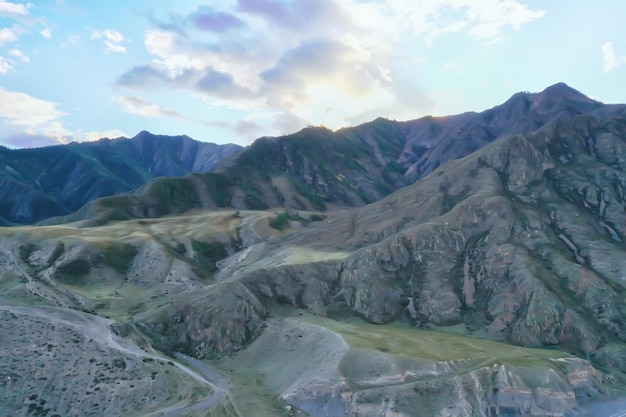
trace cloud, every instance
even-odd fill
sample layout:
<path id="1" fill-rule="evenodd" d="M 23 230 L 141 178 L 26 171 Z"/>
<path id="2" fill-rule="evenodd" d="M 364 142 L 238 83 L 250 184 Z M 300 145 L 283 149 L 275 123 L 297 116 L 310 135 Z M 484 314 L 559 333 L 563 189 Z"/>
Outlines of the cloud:
<path id="1" fill-rule="evenodd" d="M 66 142 L 71 132 L 64 128 L 59 119 L 67 115 L 67 113 L 58 109 L 56 103 L 36 98 L 24 93 L 5 90 L 4 88 L 0 87 L 0 118 L 4 120 L 8 125 L 18 129 L 20 132 L 36 136 L 41 135 L 53 138 L 59 142 Z"/>
<path id="2" fill-rule="evenodd" d="M 65 48 L 69 46 L 75 46 L 79 45 L 80 41 L 80 36 L 78 35 L 72 35 L 68 37 L 66 41 L 61 44 L 61 48 Z"/>
<path id="3" fill-rule="evenodd" d="M 251 136 L 256 137 L 261 130 L 261 126 L 254 121 L 246 120 L 240 120 L 235 124 L 234 128 L 235 132 L 241 135 L 247 136 Z"/>
<path id="4" fill-rule="evenodd" d="M 214 70 L 213 68 L 207 68 L 202 76 L 196 84 L 199 91 L 220 98 L 234 98 L 251 97 L 254 93 L 236 83 L 230 74 Z"/>
<path id="5" fill-rule="evenodd" d="M 157 87 L 168 85 L 174 87 L 179 87 L 187 85 L 191 85 L 191 80 L 198 77 L 199 73 L 195 70 L 186 67 L 177 73 L 170 72 L 166 66 L 158 62 L 153 62 L 152 64 L 139 66 L 133 68 L 118 77 L 116 83 L 121 86 L 134 88 Z"/>
<path id="6" fill-rule="evenodd" d="M 615 68 L 620 64 L 615 51 L 613 47 L 612 42 L 607 42 L 601 46 L 601 50 L 603 57 L 603 72 L 607 73 L 611 71 Z"/>
<path id="7" fill-rule="evenodd" d="M 6 75 L 13 71 L 14 71 L 14 61 L 9 59 L 3 58 L 5 57 L 0 56 L 0 75 Z"/>
<path id="8" fill-rule="evenodd" d="M 24 54 L 23 53 L 21 50 L 17 49 L 12 49 L 8 51 L 9 55 L 13 56 L 19 59 L 23 62 L 28 63 L 30 62 L 30 58 Z"/>
<path id="9" fill-rule="evenodd" d="M 11 28 L 4 28 L 0 29 L 0 46 L 17 41 L 19 39 L 19 35 L 22 31 L 20 26 L 15 25 Z"/>
<path id="10" fill-rule="evenodd" d="M 515 30 L 520 30 L 522 26 L 535 20 L 542 18 L 545 14 L 545 10 L 533 10 L 526 5 L 515 1 L 485 0 L 481 1 L 464 1 L 465 5 L 468 9 L 466 14 L 470 27 L 468 34 L 475 39 L 482 40 L 497 40 L 508 26 Z"/>
<path id="11" fill-rule="evenodd" d="M 52 35 L 52 33 L 51 29 L 47 28 L 42 30 L 38 33 L 42 36 L 47 39 L 50 39 Z"/>
<path id="12" fill-rule="evenodd" d="M 29 15 L 29 9 L 33 8 L 33 3 L 28 3 L 24 4 L 9 2 L 4 0 L 0 0 L 0 16 L 5 16 L 15 18 L 25 17 Z"/>
<path id="13" fill-rule="evenodd" d="M 234 125 L 230 123 L 222 121 L 213 122 L 209 122 L 186 116 L 176 110 L 163 108 L 152 103 L 139 96 L 117 96 L 110 99 L 121 105 L 123 111 L 127 113 L 150 118 L 156 118 L 167 117 L 212 127 L 224 128 L 234 130 L 250 128 L 254 125 L 241 121 Z"/>
<path id="14" fill-rule="evenodd" d="M 328 0 L 293 0 L 288 2 L 277 0 L 238 0 L 237 4 L 238 10 L 247 14 L 258 16 L 269 20 L 270 24 L 301 31 L 308 28 L 317 27 L 322 23 L 325 30 L 332 30 L 336 25 L 347 24 L 350 19 L 349 15 L 342 6 L 341 2 Z"/>
<path id="15" fill-rule="evenodd" d="M 0 139 L 0 143 L 13 148 L 34 148 L 59 145 L 59 141 L 48 136 L 36 134 L 16 133 Z M 84 142 L 85 141 L 94 141 L 106 138 L 112 139 L 122 137 L 127 137 L 129 136 L 117 128 L 112 130 L 100 131 L 85 131 L 79 130 L 73 133 L 72 136 L 62 143 L 66 143 L 70 141 Z"/>
<path id="16" fill-rule="evenodd" d="M 134 114 L 152 118 L 161 117 L 169 117 L 187 120 L 187 118 L 180 113 L 174 110 L 161 108 L 138 96 L 118 96 L 111 99 L 122 106 L 122 110 L 130 114 Z"/>
<path id="17" fill-rule="evenodd" d="M 84 131 L 80 129 L 73 131 L 68 130 L 61 120 L 69 114 L 59 109 L 57 103 L 37 98 L 21 92 L 10 91 L 0 87 L 0 123 L 4 137 L 0 141 L 11 146 L 21 147 L 44 146 L 52 144 L 65 143 L 72 141 L 86 141 L 95 140 L 105 137 L 113 138 L 126 135 L 118 129 L 113 129 L 105 131 Z"/>
<path id="18" fill-rule="evenodd" d="M 41 135 L 33 135 L 21 133 L 22 134 L 13 134 L 3 138 L 0 138 L 0 142 L 5 146 L 12 148 L 35 148 L 58 145 L 59 143 L 53 139 L 49 137 Z"/>
<path id="19" fill-rule="evenodd" d="M 101 40 L 107 52 L 118 53 L 127 53 L 126 48 L 122 44 L 125 40 L 124 36 L 120 32 L 116 30 L 111 29 L 107 29 L 103 31 L 92 31 L 90 38 L 90 40 Z"/>
<path id="20" fill-rule="evenodd" d="M 218 11 L 208 6 L 203 6 L 198 8 L 198 10 L 190 15 L 189 19 L 195 28 L 202 30 L 213 32 L 224 32 L 233 29 L 240 28 L 245 26 L 244 22 L 232 14 Z"/>
<path id="21" fill-rule="evenodd" d="M 147 86 L 166 80 L 167 76 L 154 66 L 152 65 L 144 65 L 140 66 L 137 66 L 127 71 L 123 74 L 119 76 L 116 82 L 118 85 L 128 87 L 140 87 Z"/>
<path id="22" fill-rule="evenodd" d="M 73 135 L 74 140 L 79 141 L 94 141 L 99 140 L 103 138 L 115 139 L 121 137 L 129 137 L 126 133 L 118 129 L 114 129 L 102 131 L 85 131 L 78 129 Z"/>
<path id="23" fill-rule="evenodd" d="M 228 2 L 211 2 L 186 15 L 172 15 L 167 23 L 154 23 L 144 34 L 145 49 L 152 56 L 150 61 L 129 69 L 118 77 L 117 85 L 136 90 L 183 89 L 198 93 L 209 106 L 241 110 L 246 120 L 254 120 L 258 127 L 272 125 L 275 133 L 312 124 L 335 128 L 365 121 L 377 116 L 410 118 L 432 110 L 434 104 L 420 86 L 419 69 L 424 56 L 440 38 L 454 36 L 465 42 L 491 43 L 503 40 L 545 15 L 545 11 L 528 6 L 516 0 L 433 0 L 418 2 L 411 0 L 232 0 Z M 448 71 L 458 72 L 462 62 L 446 65 Z M 243 135 L 247 125 L 230 125 L 237 132 Z"/>

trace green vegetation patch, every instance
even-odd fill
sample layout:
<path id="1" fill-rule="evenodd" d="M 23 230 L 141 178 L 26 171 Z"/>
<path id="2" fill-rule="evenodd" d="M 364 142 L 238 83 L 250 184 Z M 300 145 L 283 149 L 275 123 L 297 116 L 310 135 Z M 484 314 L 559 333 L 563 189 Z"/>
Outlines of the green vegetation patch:
<path id="1" fill-rule="evenodd" d="M 304 184 L 294 177 L 290 177 L 290 179 L 294 185 L 298 193 L 308 199 L 314 209 L 319 210 L 326 210 L 326 205 L 323 199 L 313 188 L 309 186 Z"/>
<path id="2" fill-rule="evenodd" d="M 323 221 L 327 219 L 327 216 L 325 215 L 319 214 L 313 213 L 315 214 L 311 214 L 310 219 L 311 222 L 316 222 Z"/>
<path id="3" fill-rule="evenodd" d="M 199 203 L 195 187 L 192 181 L 188 178 L 162 178 L 154 181 L 152 188 L 153 194 L 158 202 L 169 204 L 179 211 L 185 211 L 196 207 Z"/>
<path id="4" fill-rule="evenodd" d="M 288 210 L 281 212 L 276 212 L 276 216 L 269 219 L 269 226 L 273 228 L 281 231 L 288 226 L 290 221 L 296 221 L 305 226 L 309 225 L 311 222 L 324 220 L 327 216 L 315 214 L 311 215 L 309 219 L 302 217 L 298 211 L 294 212 Z"/>
<path id="5" fill-rule="evenodd" d="M 270 227 L 271 227 L 278 230 L 283 230 L 288 224 L 290 220 L 290 217 L 288 212 L 277 212 L 275 217 L 269 219 L 269 223 Z"/>
<path id="6" fill-rule="evenodd" d="M 48 266 L 52 266 L 60 257 L 64 252 L 65 250 L 64 242 L 58 241 L 55 246 L 48 260 Z"/>
<path id="7" fill-rule="evenodd" d="M 353 319 L 349 322 L 341 322 L 313 315 L 307 315 L 298 318 L 325 327 L 340 334 L 351 347 L 383 351 L 393 354 L 439 361 L 446 361 L 462 359 L 481 361 L 481 364 L 504 364 L 528 366 L 547 363 L 552 359 L 572 357 L 572 355 L 558 350 L 527 348 L 463 335 L 439 331 L 417 329 L 407 324 L 399 323 L 394 323 L 383 325 L 370 324 L 358 319 Z"/>
<path id="8" fill-rule="evenodd" d="M 224 207 L 228 205 L 230 201 L 230 195 L 227 188 L 233 185 L 232 181 L 228 178 L 222 175 L 214 174 L 205 174 L 202 178 L 207 187 L 210 194 L 215 203 L 219 207 Z"/>
<path id="9" fill-rule="evenodd" d="M 60 282 L 64 284 L 77 285 L 82 282 L 82 277 L 86 275 L 90 272 L 90 264 L 88 260 L 84 259 L 78 259 L 73 261 L 72 261 L 58 267 L 55 274 L 55 279 Z"/>
<path id="10" fill-rule="evenodd" d="M 201 266 L 207 269 L 211 272 L 213 272 L 217 270 L 215 263 L 220 260 L 226 258 L 228 254 L 224 245 L 216 242 L 209 242 L 195 241 L 192 242 L 192 249 L 199 255 L 200 259 L 199 259 Z"/>
<path id="11" fill-rule="evenodd" d="M 103 252 L 106 264 L 112 266 L 117 272 L 124 273 L 128 270 L 131 262 L 138 253 L 138 251 L 136 247 L 129 243 L 111 242 L 104 247 Z"/>

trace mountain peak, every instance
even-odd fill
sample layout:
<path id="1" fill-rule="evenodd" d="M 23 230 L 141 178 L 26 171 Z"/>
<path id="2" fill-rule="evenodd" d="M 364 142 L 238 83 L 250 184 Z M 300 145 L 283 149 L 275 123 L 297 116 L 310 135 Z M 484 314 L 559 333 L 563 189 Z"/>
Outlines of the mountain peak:
<path id="1" fill-rule="evenodd" d="M 543 90 L 544 92 L 551 91 L 569 92 L 573 92 L 581 94 L 578 90 L 574 89 L 564 82 L 559 82 L 547 87 Z"/>
<path id="2" fill-rule="evenodd" d="M 153 137 L 156 136 L 156 135 L 146 130 L 141 130 L 141 131 L 131 138 L 131 140 L 138 140 L 149 137 Z"/>
<path id="3" fill-rule="evenodd" d="M 553 113 L 557 114 L 560 110 L 572 114 L 581 114 L 590 111 L 603 104 L 592 99 L 563 82 L 559 82 L 544 89 L 543 91 L 534 93 L 528 92 L 520 92 L 515 94 L 503 104 L 494 108 L 507 109 L 509 112 L 518 113 L 517 118 L 527 117 L 526 112 L 530 112 L 540 114 Z"/>
<path id="4" fill-rule="evenodd" d="M 591 99 L 579 91 L 571 87 L 564 82 L 560 82 L 555 84 L 548 87 L 541 92 L 534 95 L 536 95 L 545 100 L 553 100 L 557 99 L 564 100 L 581 101 L 589 103 L 599 103 L 596 101 Z"/>

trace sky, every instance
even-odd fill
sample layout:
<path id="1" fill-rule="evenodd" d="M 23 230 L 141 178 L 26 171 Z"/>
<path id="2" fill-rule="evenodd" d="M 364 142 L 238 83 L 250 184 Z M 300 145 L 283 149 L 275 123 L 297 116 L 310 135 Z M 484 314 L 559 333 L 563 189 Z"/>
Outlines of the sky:
<path id="1" fill-rule="evenodd" d="M 622 0 L 543 0 L 175 0 L 38 0 L 32 1 L 0 0 L 0 144 L 14 148 L 31 147 L 136 135 L 141 129 L 164 135 L 186 135 L 205 142 L 250 144 L 257 137 L 287 134 L 307 126 L 322 125 L 332 129 L 355 125 L 380 117 L 398 120 L 414 119 L 427 115 L 446 115 L 491 108 L 519 91 L 537 92 L 557 82 L 566 83 L 593 98 L 608 103 L 626 103 L 626 2 Z"/>

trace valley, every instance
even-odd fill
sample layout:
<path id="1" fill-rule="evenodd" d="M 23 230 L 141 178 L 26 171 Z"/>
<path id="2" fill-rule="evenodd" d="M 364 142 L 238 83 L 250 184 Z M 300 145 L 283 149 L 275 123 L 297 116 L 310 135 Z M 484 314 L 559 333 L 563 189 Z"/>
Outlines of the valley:
<path id="1" fill-rule="evenodd" d="M 487 112 L 399 123 L 382 120 L 339 132 L 310 127 L 292 136 L 259 139 L 254 145 L 219 161 L 211 172 L 153 179 L 132 192 L 95 199 L 73 213 L 32 224 L 0 228 L 0 382 L 3 386 L 0 413 L 20 416 L 109 415 L 132 416 L 387 416 L 581 416 L 602 401 L 623 396 L 626 382 L 626 265 L 624 258 L 626 187 L 626 106 L 600 104 L 561 84 L 534 94 L 521 93 Z"/>

